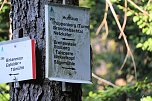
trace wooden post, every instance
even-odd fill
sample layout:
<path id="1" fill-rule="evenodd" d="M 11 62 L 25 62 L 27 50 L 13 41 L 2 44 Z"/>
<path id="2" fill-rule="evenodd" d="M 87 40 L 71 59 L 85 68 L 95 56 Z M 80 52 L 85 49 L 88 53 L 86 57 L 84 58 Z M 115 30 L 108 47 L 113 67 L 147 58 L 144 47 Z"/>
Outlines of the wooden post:
<path id="1" fill-rule="evenodd" d="M 10 94 L 11 96 L 10 101 L 81 101 L 82 92 L 81 89 L 81 85 L 79 84 L 66 84 L 70 92 L 63 92 L 62 89 L 62 83 L 60 82 L 53 82 L 47 79 L 45 79 L 45 41 L 46 43 L 45 34 L 45 16 L 44 18 L 45 13 L 44 8 L 45 4 L 52 3 L 61 3 L 64 1 L 60 0 L 13 0 L 11 1 L 12 5 L 12 21 L 13 39 L 24 37 L 29 37 L 36 40 L 36 59 L 37 79 L 35 80 L 31 80 L 19 82 L 20 87 L 18 88 L 14 88 L 14 83 L 9 84 L 11 85 Z M 78 5 L 79 1 L 77 0 L 66 0 L 65 4 L 74 5 Z"/>

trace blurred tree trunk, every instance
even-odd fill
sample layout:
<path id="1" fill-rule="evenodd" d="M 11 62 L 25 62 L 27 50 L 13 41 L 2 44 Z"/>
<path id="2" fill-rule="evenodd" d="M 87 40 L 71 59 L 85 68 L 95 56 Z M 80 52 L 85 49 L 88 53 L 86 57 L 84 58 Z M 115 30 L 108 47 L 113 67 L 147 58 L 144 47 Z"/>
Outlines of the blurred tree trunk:
<path id="1" fill-rule="evenodd" d="M 36 41 L 36 56 L 37 64 L 36 62 L 37 68 L 37 79 L 35 80 L 31 80 L 19 82 L 20 86 L 19 88 L 14 88 L 14 83 L 9 84 L 11 85 L 10 94 L 11 96 L 10 101 L 81 101 L 81 97 L 82 93 L 80 84 L 67 84 L 67 89 L 69 89 L 69 91 L 65 92 L 62 91 L 62 83 L 53 81 L 55 82 L 50 81 L 47 79 L 45 79 L 45 20 L 44 13 L 45 15 L 44 6 L 44 5 L 52 2 L 55 3 L 62 3 L 62 1 L 60 0 L 13 0 L 11 1 L 12 5 L 12 21 L 13 35 L 13 39 L 29 36 L 31 39 L 35 39 Z M 80 1 L 76 0 L 66 0 L 66 4 L 73 5 L 78 5 Z"/>

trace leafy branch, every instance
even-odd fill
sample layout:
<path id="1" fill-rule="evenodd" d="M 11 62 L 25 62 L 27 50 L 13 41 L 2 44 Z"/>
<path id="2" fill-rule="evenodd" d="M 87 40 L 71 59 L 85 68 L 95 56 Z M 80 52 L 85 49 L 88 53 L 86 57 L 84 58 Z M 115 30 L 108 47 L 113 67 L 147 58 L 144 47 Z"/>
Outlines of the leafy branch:
<path id="1" fill-rule="evenodd" d="M 7 1 L 8 0 L 4 0 L 2 3 L 1 8 L 0 6 L 0 11 L 1 11 L 4 5 Z"/>
<path id="2" fill-rule="evenodd" d="M 9 2 L 6 0 L 4 0 L 1 5 L 0 8 L 0 12 L 6 3 L 7 4 L 11 5 L 11 2 Z"/>
<path id="3" fill-rule="evenodd" d="M 131 0 L 127 0 L 127 1 L 140 11 L 144 14 L 149 16 L 148 12 L 142 9 L 132 1 Z M 149 2 L 148 5 L 150 2 L 149 0 Z"/>

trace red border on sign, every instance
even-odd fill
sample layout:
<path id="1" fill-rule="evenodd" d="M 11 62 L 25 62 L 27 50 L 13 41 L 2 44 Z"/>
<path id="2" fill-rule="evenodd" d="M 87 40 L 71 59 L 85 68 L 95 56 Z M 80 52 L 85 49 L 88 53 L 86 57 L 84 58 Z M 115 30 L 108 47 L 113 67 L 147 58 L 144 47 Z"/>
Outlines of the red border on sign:
<path id="1" fill-rule="evenodd" d="M 33 79 L 36 79 L 36 61 L 35 56 L 36 58 L 35 53 L 35 42 L 32 38 L 31 42 L 32 42 L 31 46 L 32 44 L 32 69 Z"/>

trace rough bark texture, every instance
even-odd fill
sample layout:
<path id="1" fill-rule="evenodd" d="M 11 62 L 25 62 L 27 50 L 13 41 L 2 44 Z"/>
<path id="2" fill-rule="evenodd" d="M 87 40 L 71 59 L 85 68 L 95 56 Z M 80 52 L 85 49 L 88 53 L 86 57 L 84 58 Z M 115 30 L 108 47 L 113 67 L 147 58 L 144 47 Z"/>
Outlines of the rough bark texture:
<path id="1" fill-rule="evenodd" d="M 82 94 L 81 89 L 81 85 L 79 84 L 67 84 L 67 86 L 69 90 L 69 92 L 64 92 L 62 91 L 61 82 L 55 82 L 50 81 L 47 79 L 45 79 L 45 31 L 45 19 L 44 15 L 45 13 L 44 9 L 44 5 L 50 3 L 54 2 L 55 3 L 60 3 L 63 1 L 59 0 L 12 0 L 12 13 L 13 11 L 12 17 L 13 23 L 12 21 L 13 29 L 13 39 L 29 36 L 31 39 L 35 39 L 36 41 L 36 58 L 37 64 L 36 62 L 37 68 L 37 79 L 35 80 L 31 80 L 19 82 L 20 86 L 20 88 L 15 88 L 13 87 L 14 83 L 10 84 L 11 88 L 10 92 L 11 96 L 10 101 L 81 101 L 81 96 Z M 72 5 L 78 5 L 78 0 L 66 0 L 66 3 Z"/>

